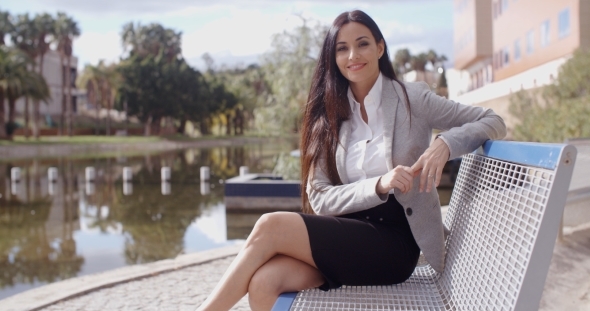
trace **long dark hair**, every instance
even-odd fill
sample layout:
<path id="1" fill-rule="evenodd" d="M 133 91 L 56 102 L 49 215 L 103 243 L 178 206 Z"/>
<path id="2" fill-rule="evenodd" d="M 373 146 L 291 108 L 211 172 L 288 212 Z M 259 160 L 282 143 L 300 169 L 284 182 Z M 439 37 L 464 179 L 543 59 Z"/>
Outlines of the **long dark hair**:
<path id="1" fill-rule="evenodd" d="M 362 11 L 357 10 L 349 12 L 344 12 L 335 19 L 325 38 L 314 73 L 307 103 L 305 107 L 301 135 L 301 194 L 303 206 L 303 212 L 313 214 L 306 192 L 306 187 L 310 174 L 310 170 L 322 158 L 325 162 L 322 168 L 333 185 L 342 185 L 336 166 L 335 155 L 338 144 L 347 142 L 339 142 L 339 131 L 342 123 L 350 118 L 351 112 L 347 94 L 349 82 L 341 73 L 337 66 L 336 59 L 336 43 L 339 31 L 346 23 L 355 22 L 365 25 L 370 30 L 377 43 L 384 41 L 384 56 L 378 60 L 379 69 L 384 76 L 400 84 L 404 94 L 406 107 L 410 116 L 410 104 L 405 86 L 397 79 L 391 62 L 390 62 L 388 49 L 382 34 L 374 20 Z"/>

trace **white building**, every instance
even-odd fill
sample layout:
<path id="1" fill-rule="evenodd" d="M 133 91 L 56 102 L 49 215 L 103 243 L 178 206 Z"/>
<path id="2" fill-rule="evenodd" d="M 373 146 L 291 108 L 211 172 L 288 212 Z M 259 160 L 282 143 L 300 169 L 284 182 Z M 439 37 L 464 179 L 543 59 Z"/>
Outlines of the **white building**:
<path id="1" fill-rule="evenodd" d="M 58 122 L 62 109 L 62 85 L 65 78 L 61 69 L 59 52 L 50 49 L 45 55 L 44 59 L 43 74 L 49 87 L 50 97 L 46 102 L 41 101 L 39 106 L 40 110 L 40 124 L 44 124 L 48 115 L 52 118 L 54 122 Z M 77 66 L 78 58 L 72 55 L 69 66 L 71 75 L 72 101 L 72 106 L 74 113 L 77 111 L 77 91 L 75 85 L 77 74 Z M 16 103 L 16 118 L 23 118 L 25 107 L 25 99 L 21 98 Z M 29 98 L 29 110 L 30 116 L 29 120 L 33 121 L 33 101 Z M 5 101 L 5 111 L 8 112 L 8 105 Z M 36 62 L 39 64 L 39 57 Z M 67 61 L 64 57 L 64 63 Z"/>

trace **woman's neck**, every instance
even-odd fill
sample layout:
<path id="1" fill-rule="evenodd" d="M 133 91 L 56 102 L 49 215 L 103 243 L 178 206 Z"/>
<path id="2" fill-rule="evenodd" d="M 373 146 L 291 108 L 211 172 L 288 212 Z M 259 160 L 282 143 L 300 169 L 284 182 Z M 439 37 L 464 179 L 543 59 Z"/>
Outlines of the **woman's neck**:
<path id="1" fill-rule="evenodd" d="M 355 98 L 359 103 L 364 105 L 364 100 L 374 85 L 379 76 L 379 72 L 375 76 L 369 79 L 363 80 L 365 81 L 354 82 L 350 82 L 349 84 L 352 92 Z"/>

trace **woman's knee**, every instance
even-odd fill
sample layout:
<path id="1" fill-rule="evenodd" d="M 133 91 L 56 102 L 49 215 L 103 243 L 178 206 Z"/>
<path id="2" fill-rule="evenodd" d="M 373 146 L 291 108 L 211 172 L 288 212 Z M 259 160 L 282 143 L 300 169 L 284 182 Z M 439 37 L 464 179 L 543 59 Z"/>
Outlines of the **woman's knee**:
<path id="1" fill-rule="evenodd" d="M 288 218 L 290 213 L 281 212 L 265 213 L 258 219 L 254 227 L 250 236 L 255 239 L 263 239 L 267 240 L 275 238 L 279 233 L 289 227 L 284 224 L 289 221 Z"/>

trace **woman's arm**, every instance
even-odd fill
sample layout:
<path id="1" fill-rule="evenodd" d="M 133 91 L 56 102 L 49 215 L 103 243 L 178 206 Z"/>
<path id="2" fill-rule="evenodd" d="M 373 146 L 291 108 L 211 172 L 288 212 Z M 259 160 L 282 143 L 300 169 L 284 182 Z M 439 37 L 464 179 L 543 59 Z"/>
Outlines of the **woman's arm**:
<path id="1" fill-rule="evenodd" d="M 491 110 L 486 108 L 460 104 L 437 95 L 431 91 L 427 84 L 423 82 L 417 84 L 418 88 L 416 101 L 412 103 L 412 112 L 416 111 L 419 118 L 424 120 L 434 129 L 438 129 L 444 131 L 437 136 L 443 140 L 449 148 L 450 154 L 449 159 L 453 159 L 465 154 L 473 151 L 483 144 L 487 139 L 502 139 L 506 134 L 506 127 L 503 119 Z"/>
<path id="2" fill-rule="evenodd" d="M 383 203 L 387 201 L 387 194 L 378 195 L 376 189 L 380 176 L 342 185 L 333 185 L 322 168 L 325 167 L 324 161 L 319 160 L 314 169 L 311 170 L 309 179 L 307 183 L 306 190 L 310 204 L 315 213 L 319 215 L 339 215 L 346 214 L 368 209 Z"/>
<path id="3" fill-rule="evenodd" d="M 432 144 L 420 157 L 412 167 L 416 175 L 420 172 L 420 193 L 424 190 L 428 191 L 439 184 L 443 168 L 447 161 L 473 151 L 489 139 L 502 139 L 506 134 L 506 127 L 502 118 L 489 109 L 459 104 L 437 95 L 431 91 L 426 83 L 417 83 L 413 85 L 413 95 L 417 95 L 412 105 L 413 111 L 418 119 L 427 122 L 430 128 L 443 130 Z"/>

